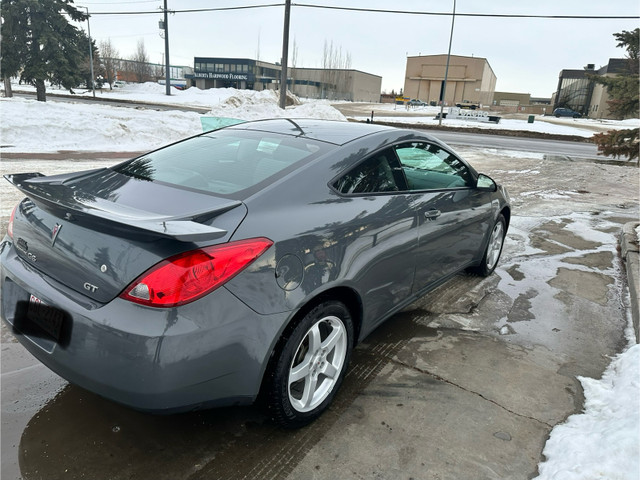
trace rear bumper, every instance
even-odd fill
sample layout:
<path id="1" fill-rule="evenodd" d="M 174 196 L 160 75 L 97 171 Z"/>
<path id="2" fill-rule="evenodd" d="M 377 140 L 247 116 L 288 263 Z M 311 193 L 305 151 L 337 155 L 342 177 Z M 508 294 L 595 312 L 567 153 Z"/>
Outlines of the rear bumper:
<path id="1" fill-rule="evenodd" d="M 191 304 L 171 309 L 148 308 L 117 298 L 103 305 L 64 287 L 23 262 L 6 238 L 0 246 L 1 317 L 10 325 L 21 344 L 50 369 L 69 381 L 107 398 L 137 409 L 158 412 L 181 411 L 204 407 L 251 403 L 258 394 L 268 359 L 288 317 L 288 312 L 261 316 L 249 308 L 223 287 Z M 57 340 L 33 323 L 26 314 L 31 294 L 62 313 L 63 325 Z"/>

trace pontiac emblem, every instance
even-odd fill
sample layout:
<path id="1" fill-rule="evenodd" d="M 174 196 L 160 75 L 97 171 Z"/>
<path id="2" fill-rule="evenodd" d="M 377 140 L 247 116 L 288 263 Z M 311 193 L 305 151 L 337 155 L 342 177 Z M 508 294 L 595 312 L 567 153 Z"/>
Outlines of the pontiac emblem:
<path id="1" fill-rule="evenodd" d="M 56 223 L 51 232 L 51 246 L 53 247 L 56 241 L 58 235 L 62 227 L 63 226 L 57 223 Z"/>

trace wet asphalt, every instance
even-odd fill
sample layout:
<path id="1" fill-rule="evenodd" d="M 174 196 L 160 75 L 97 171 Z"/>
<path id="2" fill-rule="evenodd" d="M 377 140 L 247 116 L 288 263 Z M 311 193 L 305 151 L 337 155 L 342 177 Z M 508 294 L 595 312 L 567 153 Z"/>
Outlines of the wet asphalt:
<path id="1" fill-rule="evenodd" d="M 2 479 L 416 479 L 528 479 L 536 476 L 544 444 L 553 426 L 582 409 L 583 395 L 577 376 L 599 377 L 611 359 L 626 343 L 629 303 L 625 272 L 619 255 L 618 237 L 624 223 L 638 220 L 638 168 L 619 163 L 463 146 L 457 150 L 477 167 L 508 187 L 513 198 L 513 217 L 499 269 L 487 279 L 463 273 L 388 320 L 356 348 L 348 374 L 332 408 L 314 424 L 294 432 L 277 428 L 255 407 L 221 409 L 171 416 L 154 416 L 132 411 L 70 385 L 34 361 L 2 325 Z M 11 167 L 46 169 L 46 164 L 26 164 L 17 160 Z M 0 185 L 3 203 L 14 200 L 6 185 Z"/>

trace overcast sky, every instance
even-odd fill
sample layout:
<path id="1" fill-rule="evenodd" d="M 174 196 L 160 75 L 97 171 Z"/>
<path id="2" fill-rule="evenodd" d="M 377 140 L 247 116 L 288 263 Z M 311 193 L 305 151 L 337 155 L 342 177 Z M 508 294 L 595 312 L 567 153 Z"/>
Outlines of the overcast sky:
<path id="1" fill-rule="evenodd" d="M 381 76 L 383 92 L 403 88 L 407 56 L 447 53 L 452 16 L 418 15 L 344 11 L 306 7 L 301 5 L 326 5 L 378 9 L 451 13 L 454 0 L 294 0 L 291 15 L 289 65 L 295 41 L 298 67 L 321 67 L 325 41 L 350 54 L 352 68 Z M 639 19 L 550 19 L 492 18 L 456 16 L 451 54 L 487 58 L 497 78 L 496 90 L 525 93 L 538 97 L 550 97 L 556 88 L 560 69 L 580 69 L 592 62 L 597 68 L 606 64 L 609 58 L 624 56 L 625 50 L 617 48 L 613 33 L 638 28 Z M 270 6 L 256 9 L 169 14 L 170 64 L 193 66 L 194 56 L 255 58 L 274 63 L 281 59 L 284 6 Z M 143 39 L 151 62 L 163 63 L 164 41 L 159 34 L 158 21 L 162 19 L 162 0 L 76 0 L 76 5 L 87 7 L 92 15 L 90 21 L 91 35 L 97 42 L 110 38 L 123 59 L 133 55 L 138 41 Z M 636 0 L 457 0 L 455 13 L 605 16 L 640 16 L 640 3 Z M 168 0 L 168 10 L 177 10 L 279 4 L 284 0 Z M 103 15 L 102 12 L 131 12 L 135 11 L 159 12 L 140 15 Z"/>

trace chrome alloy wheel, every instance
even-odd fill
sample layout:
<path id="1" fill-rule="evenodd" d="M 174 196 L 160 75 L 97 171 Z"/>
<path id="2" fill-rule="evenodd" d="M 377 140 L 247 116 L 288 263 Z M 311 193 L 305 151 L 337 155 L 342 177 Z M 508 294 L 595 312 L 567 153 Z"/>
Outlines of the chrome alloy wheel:
<path id="1" fill-rule="evenodd" d="M 289 371 L 288 380 L 288 390 L 289 400 L 293 408 L 299 412 L 308 412 L 319 406 L 329 395 L 336 384 L 343 368 L 348 348 L 348 338 L 346 329 L 342 321 L 336 316 L 327 316 L 315 323 L 307 332 L 298 346 Z"/>
<path id="2" fill-rule="evenodd" d="M 498 262 L 504 241 L 504 226 L 503 222 L 499 221 L 495 224 L 487 247 L 486 256 L 486 266 L 487 270 L 493 270 Z"/>

